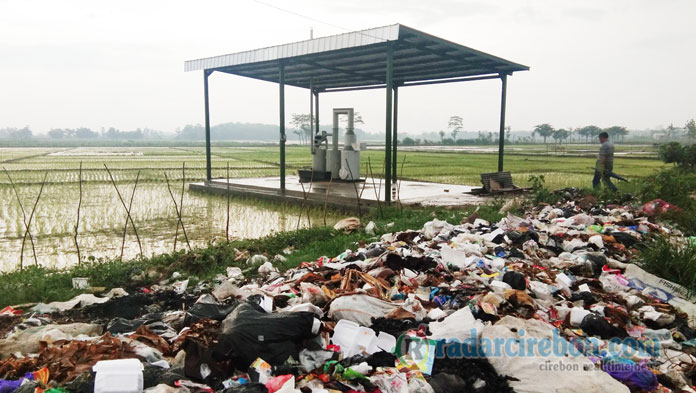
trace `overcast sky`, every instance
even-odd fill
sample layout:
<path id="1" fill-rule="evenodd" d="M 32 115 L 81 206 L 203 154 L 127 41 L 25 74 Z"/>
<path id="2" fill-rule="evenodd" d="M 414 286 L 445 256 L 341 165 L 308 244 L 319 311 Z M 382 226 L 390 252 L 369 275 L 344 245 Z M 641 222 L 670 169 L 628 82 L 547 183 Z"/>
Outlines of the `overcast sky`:
<path id="1" fill-rule="evenodd" d="M 398 23 L 532 67 L 530 71 L 517 73 L 508 82 L 508 124 L 515 130 L 528 130 L 545 121 L 558 128 L 595 124 L 601 126 L 621 125 L 634 129 L 683 124 L 696 115 L 696 1 L 692 0 L 526 0 L 495 1 L 417 0 L 292 0 L 262 0 L 267 3 L 331 24 L 324 24 L 284 12 L 253 0 L 191 1 L 0 0 L 0 127 L 30 127 L 37 133 L 53 128 L 110 127 L 125 129 L 148 127 L 169 132 L 188 123 L 203 123 L 202 72 L 183 72 L 184 61 L 307 39 L 313 27 L 315 37 Z M 400 89 L 400 131 L 413 133 L 446 129 L 449 116 L 462 116 L 466 130 L 496 130 L 498 123 L 500 81 L 484 81 Z M 236 122 L 278 123 L 278 85 L 225 74 L 213 74 L 211 81 L 211 123 Z M 384 128 L 384 91 L 368 91 L 322 95 L 322 119 L 329 119 L 330 108 L 352 106 L 364 115 L 364 129 L 377 133 Z M 308 112 L 308 93 L 304 89 L 287 88 L 287 113 Z"/>

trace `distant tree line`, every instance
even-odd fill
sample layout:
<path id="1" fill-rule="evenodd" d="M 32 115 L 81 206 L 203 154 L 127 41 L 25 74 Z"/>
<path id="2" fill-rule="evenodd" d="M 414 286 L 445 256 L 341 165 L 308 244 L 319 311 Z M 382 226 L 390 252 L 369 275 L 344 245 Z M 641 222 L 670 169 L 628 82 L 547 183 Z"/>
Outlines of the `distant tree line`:
<path id="1" fill-rule="evenodd" d="M 242 123 L 230 122 L 215 125 L 211 127 L 211 140 L 218 140 L 266 141 L 272 141 L 277 142 L 279 139 L 279 127 L 276 125 L 252 123 Z M 290 118 L 289 125 L 286 129 L 286 134 L 289 138 L 291 134 L 295 134 L 301 144 L 309 144 L 311 139 L 309 134 L 311 118 L 309 114 L 293 113 Z M 183 140 L 205 140 L 205 130 L 204 126 L 200 124 L 188 125 L 176 131 L 176 138 Z M 369 134 L 361 130 L 356 128 L 355 132 L 359 139 L 381 137 Z M 354 126 L 360 124 L 364 124 L 362 117 L 357 111 L 354 115 Z M 320 125 L 320 129 L 331 131 L 331 125 Z M 346 119 L 342 119 L 343 125 Z"/>
<path id="2" fill-rule="evenodd" d="M 425 146 L 445 145 L 452 146 L 486 145 L 497 145 L 499 141 L 498 133 L 479 131 L 477 133 L 477 138 L 459 138 L 457 139 L 445 137 L 444 131 L 440 131 L 440 135 L 441 139 L 438 141 L 425 138 L 418 138 L 404 137 L 399 143 L 400 145 L 409 146 L 416 146 L 420 145 Z M 514 143 L 508 138 L 510 137 L 509 132 L 506 136 L 506 143 Z"/>
<path id="3" fill-rule="evenodd" d="M 589 142 L 596 139 L 600 132 L 607 132 L 612 140 L 623 143 L 630 132 L 626 127 L 616 126 L 602 128 L 592 125 L 571 129 L 556 129 L 547 122 L 534 127 L 531 134 L 521 137 L 512 135 L 510 126 L 505 128 L 505 143 L 536 143 L 539 136 L 545 144 L 550 137 L 557 145 L 567 141 Z M 449 135 L 444 131 L 420 133 L 419 138 L 409 136 L 401 139 L 401 145 L 491 145 L 498 144 L 499 132 L 479 131 L 475 133 L 464 130 L 464 122 L 461 116 L 451 116 L 447 124 Z M 119 140 L 123 141 L 172 139 L 170 134 L 146 128 L 129 131 L 110 128 L 97 131 L 85 127 L 75 128 L 55 128 L 48 131 L 47 138 L 55 140 Z M 211 139 L 221 141 L 278 141 L 279 137 L 278 125 L 251 123 L 236 123 L 230 122 L 211 126 Z M 664 129 L 648 131 L 637 131 L 633 139 L 664 142 L 681 140 L 696 143 L 696 120 L 690 118 L 682 128 L 675 127 L 671 124 Z M 303 145 L 310 142 L 309 130 L 310 115 L 293 113 L 289 125 L 286 131 L 288 135 L 294 133 Z M 176 130 L 175 139 L 183 141 L 201 141 L 205 139 L 205 128 L 200 124 L 190 124 Z M 37 137 L 46 138 L 42 135 L 34 135 L 29 126 L 21 128 L 0 128 L 0 139 L 27 140 Z M 373 134 L 357 128 L 355 132 L 359 140 L 381 140 L 383 134 Z M 354 125 L 364 124 L 360 114 L 355 112 Z M 321 125 L 319 129 L 324 129 L 330 132 L 331 125 Z M 460 134 L 466 137 L 459 138 Z"/>
<path id="4" fill-rule="evenodd" d="M 613 141 L 623 143 L 630 132 L 626 127 L 618 126 L 603 128 L 593 125 L 575 128 L 563 129 L 565 128 L 556 129 L 548 123 L 536 125 L 528 137 L 512 137 L 510 127 L 506 127 L 504 136 L 506 143 L 537 143 L 537 137 L 542 138 L 545 145 L 550 137 L 556 145 L 567 141 L 590 142 L 596 139 L 600 133 L 607 132 Z M 432 133 L 425 133 L 432 135 L 439 135 L 440 140 L 424 138 L 405 137 L 399 142 L 403 145 L 492 145 L 499 143 L 499 133 L 478 131 L 478 138 L 457 138 L 461 132 L 469 136 L 473 133 L 464 131 L 464 121 L 462 116 L 450 116 L 447 125 L 450 137 L 443 129 L 436 134 Z M 696 141 L 696 120 L 690 119 L 681 130 L 671 125 L 664 130 L 653 130 L 648 139 L 659 141 L 675 140 L 686 137 L 692 143 Z"/>
<path id="5" fill-rule="evenodd" d="M 161 132 L 145 128 L 143 129 L 139 128 L 133 131 L 123 131 L 115 128 L 103 129 L 99 132 L 91 130 L 90 128 L 81 127 L 76 129 L 62 128 L 55 128 L 48 131 L 47 138 L 60 140 L 73 139 L 94 140 L 92 139 L 125 140 L 160 139 L 167 136 Z M 30 139 L 35 136 L 28 126 L 23 128 L 0 128 L 0 139 Z"/>
<path id="6" fill-rule="evenodd" d="M 520 138 L 513 140 L 510 127 L 506 127 L 505 132 L 505 143 L 537 143 L 536 136 L 543 138 L 543 142 L 545 145 L 550 137 L 555 143 L 560 144 L 576 135 L 578 141 L 584 140 L 588 142 L 595 138 L 602 132 L 607 132 L 612 140 L 617 141 L 623 141 L 626 135 L 628 135 L 628 130 L 624 127 L 615 126 L 607 128 L 602 128 L 594 126 L 590 126 L 574 129 L 556 129 L 547 123 L 536 125 L 532 132 L 531 137 L 527 138 Z M 406 137 L 401 140 L 401 145 L 497 145 L 499 142 L 499 134 L 496 132 L 490 132 L 478 131 L 478 138 L 461 138 L 455 139 L 457 134 L 461 132 L 461 126 L 457 125 L 457 119 L 452 127 L 451 125 L 451 137 L 448 137 L 444 130 L 439 132 L 440 140 L 436 141 L 425 139 Z M 450 125 L 453 124 L 450 120 Z"/>
<path id="7" fill-rule="evenodd" d="M 25 139 L 33 137 L 32 131 L 27 127 L 23 128 L 0 128 L 0 138 L 15 139 Z"/>
<path id="8" fill-rule="evenodd" d="M 279 137 L 279 130 L 277 125 L 245 123 L 223 123 L 211 126 L 211 139 L 216 140 L 269 140 L 278 141 Z M 183 140 L 205 140 L 205 127 L 200 124 L 193 125 L 189 124 L 176 131 L 176 138 Z"/>
<path id="9" fill-rule="evenodd" d="M 55 128 L 48 131 L 48 136 L 53 139 L 99 139 L 122 140 L 158 139 L 163 137 L 162 133 L 157 131 L 146 128 L 144 129 L 138 128 L 132 131 L 123 131 L 112 127 L 108 129 L 103 129 L 99 133 L 88 128 L 80 127 L 82 128 L 70 129 Z"/>

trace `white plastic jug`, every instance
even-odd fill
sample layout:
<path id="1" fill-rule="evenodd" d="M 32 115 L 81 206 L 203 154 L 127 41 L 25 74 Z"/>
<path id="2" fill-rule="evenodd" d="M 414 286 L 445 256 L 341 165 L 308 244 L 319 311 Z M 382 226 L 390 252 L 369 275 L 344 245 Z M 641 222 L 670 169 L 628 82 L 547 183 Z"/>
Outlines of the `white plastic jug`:
<path id="1" fill-rule="evenodd" d="M 94 393 L 141 393 L 143 390 L 143 364 L 137 359 L 120 359 L 116 360 L 110 360 L 100 361 L 95 364 L 92 369 L 96 374 L 94 388 Z"/>

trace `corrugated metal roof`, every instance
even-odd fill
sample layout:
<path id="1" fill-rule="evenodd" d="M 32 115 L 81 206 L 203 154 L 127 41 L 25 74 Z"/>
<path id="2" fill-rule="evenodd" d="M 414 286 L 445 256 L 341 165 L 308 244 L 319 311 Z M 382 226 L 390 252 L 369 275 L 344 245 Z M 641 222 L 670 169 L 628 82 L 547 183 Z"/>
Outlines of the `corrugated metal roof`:
<path id="1" fill-rule="evenodd" d="M 212 70 L 278 83 L 280 61 L 284 64 L 285 84 L 307 88 L 311 86 L 318 89 L 372 85 L 385 83 L 386 47 L 390 41 L 394 47 L 393 78 L 398 83 L 492 74 L 511 74 L 516 71 L 528 71 L 528 67 L 427 34 L 400 24 L 387 26 L 236 53 L 194 60 L 185 61 L 185 71 Z"/>
<path id="2" fill-rule="evenodd" d="M 399 24 L 393 25 L 313 39 L 286 44 L 212 57 L 185 61 L 185 71 L 192 71 L 268 61 L 323 52 L 387 42 L 398 40 Z"/>

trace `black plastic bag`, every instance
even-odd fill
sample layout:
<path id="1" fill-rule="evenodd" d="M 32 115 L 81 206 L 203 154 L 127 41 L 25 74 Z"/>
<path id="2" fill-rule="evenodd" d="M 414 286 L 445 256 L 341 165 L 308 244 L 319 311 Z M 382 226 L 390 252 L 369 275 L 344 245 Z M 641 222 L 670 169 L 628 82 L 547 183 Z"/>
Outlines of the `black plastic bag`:
<path id="1" fill-rule="evenodd" d="M 204 303 L 196 303 L 188 310 L 186 320 L 187 325 L 206 318 L 221 321 L 227 317 L 239 304 L 236 300 L 228 304 Z"/>
<path id="2" fill-rule="evenodd" d="M 639 239 L 628 233 L 620 232 L 616 231 L 618 232 L 612 232 L 611 235 L 612 236 L 619 242 L 624 245 L 628 247 L 631 247 L 640 241 Z"/>
<path id="3" fill-rule="evenodd" d="M 135 332 L 141 325 L 145 325 L 156 322 L 161 321 L 162 317 L 162 313 L 155 313 L 153 314 L 146 314 L 140 318 L 134 319 L 128 319 L 120 317 L 113 318 L 107 325 L 107 331 L 113 334 L 120 334 L 124 333 Z"/>
<path id="4" fill-rule="evenodd" d="M 241 303 L 223 322 L 223 333 L 220 337 L 220 341 L 215 351 L 217 357 L 230 359 L 230 364 L 241 370 L 246 370 L 255 359 L 261 358 L 272 365 L 279 365 L 283 363 L 292 355 L 297 360 L 302 340 L 314 337 L 312 330 L 316 315 L 310 312 L 284 312 L 269 314 L 259 310 L 253 305 L 249 303 Z"/>
<path id="5" fill-rule="evenodd" d="M 503 282 L 507 283 L 509 285 L 514 289 L 519 290 L 526 290 L 526 283 L 525 276 L 521 273 L 513 271 L 509 271 L 504 274 L 503 278 Z"/>
<path id="6" fill-rule="evenodd" d="M 224 393 L 267 393 L 268 391 L 264 384 L 259 383 L 255 383 L 251 382 L 253 383 L 249 383 L 227 389 L 222 392 Z"/>
<path id="7" fill-rule="evenodd" d="M 602 317 L 593 313 L 589 313 L 582 321 L 580 327 L 585 333 L 591 336 L 600 336 L 601 338 L 606 340 L 614 337 L 623 338 L 627 337 L 627 333 L 623 330 L 614 326 L 608 322 Z"/>

